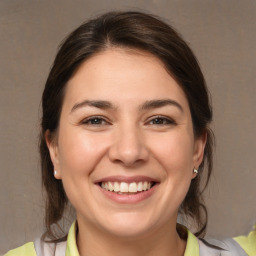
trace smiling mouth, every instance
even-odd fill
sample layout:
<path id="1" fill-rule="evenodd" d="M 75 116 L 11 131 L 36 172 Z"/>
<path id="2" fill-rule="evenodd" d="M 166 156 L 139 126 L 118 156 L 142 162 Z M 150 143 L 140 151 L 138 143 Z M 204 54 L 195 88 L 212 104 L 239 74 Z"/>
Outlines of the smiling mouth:
<path id="1" fill-rule="evenodd" d="M 105 182 L 100 182 L 99 185 L 105 190 L 116 193 L 122 195 L 128 195 L 135 194 L 147 191 L 151 189 L 152 187 L 156 185 L 156 182 L 147 181 L 133 182 L 128 183 L 126 182 L 116 182 L 109 181 Z"/>

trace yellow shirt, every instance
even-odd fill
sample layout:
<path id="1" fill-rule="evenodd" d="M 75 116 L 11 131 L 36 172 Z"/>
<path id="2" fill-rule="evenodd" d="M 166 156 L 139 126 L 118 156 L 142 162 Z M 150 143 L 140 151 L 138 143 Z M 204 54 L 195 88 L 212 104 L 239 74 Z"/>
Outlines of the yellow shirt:
<path id="1" fill-rule="evenodd" d="M 250 256 L 256 256 L 256 226 L 255 224 L 254 231 L 250 232 L 248 236 L 240 236 L 233 239 L 244 249 L 244 251 Z"/>
<path id="2" fill-rule="evenodd" d="M 5 256 L 19 256 L 17 255 L 24 256 L 36 256 L 35 247 L 34 249 L 34 244 L 33 242 L 29 242 L 24 245 L 13 250 L 11 250 L 4 255 Z"/>
<path id="3" fill-rule="evenodd" d="M 65 256 L 79 256 L 79 254 L 76 242 L 76 222 L 74 222 L 71 227 L 68 234 L 66 250 Z M 3 256 L 36 256 L 36 252 L 35 250 L 34 243 L 33 242 L 29 242 L 22 246 L 10 251 L 6 254 Z M 186 248 L 184 256 L 199 256 L 199 245 L 198 240 L 188 229 L 188 235 Z"/>

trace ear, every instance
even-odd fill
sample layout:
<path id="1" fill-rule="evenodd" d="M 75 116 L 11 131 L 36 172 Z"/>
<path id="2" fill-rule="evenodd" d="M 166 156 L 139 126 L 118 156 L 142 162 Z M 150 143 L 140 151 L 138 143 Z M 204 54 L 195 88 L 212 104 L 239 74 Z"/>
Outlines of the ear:
<path id="1" fill-rule="evenodd" d="M 45 133 L 45 137 L 46 143 L 48 148 L 52 163 L 54 167 L 54 170 L 52 170 L 53 174 L 54 175 L 56 179 L 61 179 L 61 175 L 60 164 L 59 157 L 58 146 L 55 138 L 53 138 L 53 137 L 49 130 L 48 129 Z M 54 174 L 54 171 L 56 171 L 56 174 Z"/>
<path id="2" fill-rule="evenodd" d="M 195 139 L 194 148 L 193 160 L 194 168 L 198 170 L 199 167 L 203 160 L 204 155 L 204 151 L 207 140 L 207 134 L 206 132 L 199 137 Z M 192 173 L 192 179 L 196 177 L 197 175 L 197 173 L 193 172 Z"/>

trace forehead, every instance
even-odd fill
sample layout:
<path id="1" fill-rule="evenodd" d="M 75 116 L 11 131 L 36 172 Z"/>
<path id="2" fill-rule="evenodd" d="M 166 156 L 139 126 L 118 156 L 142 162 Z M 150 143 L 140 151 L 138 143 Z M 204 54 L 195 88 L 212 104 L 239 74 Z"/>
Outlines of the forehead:
<path id="1" fill-rule="evenodd" d="M 134 104 L 137 102 L 148 100 L 152 100 L 156 98 L 164 98 L 169 97 L 179 101 L 183 104 L 187 105 L 187 101 L 183 91 L 179 85 L 167 71 L 161 60 L 149 53 L 136 50 L 118 49 L 109 49 L 99 53 L 82 63 L 76 72 L 69 81 L 67 85 L 65 98 L 70 102 L 73 102 L 85 99 L 94 100 L 105 100 L 123 103 L 125 102 Z"/>

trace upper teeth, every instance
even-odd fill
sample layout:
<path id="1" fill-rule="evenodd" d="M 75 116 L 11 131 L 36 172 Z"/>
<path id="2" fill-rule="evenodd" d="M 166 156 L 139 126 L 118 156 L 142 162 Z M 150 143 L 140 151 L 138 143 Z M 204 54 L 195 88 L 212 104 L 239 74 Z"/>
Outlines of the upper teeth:
<path id="1" fill-rule="evenodd" d="M 151 188 L 151 187 L 153 183 L 151 182 L 145 181 L 144 181 L 136 183 L 136 182 L 129 183 L 123 182 L 103 182 L 101 183 L 101 187 L 109 191 L 119 192 L 123 193 L 128 192 L 132 192 L 134 193 L 140 191 L 145 191 Z"/>

